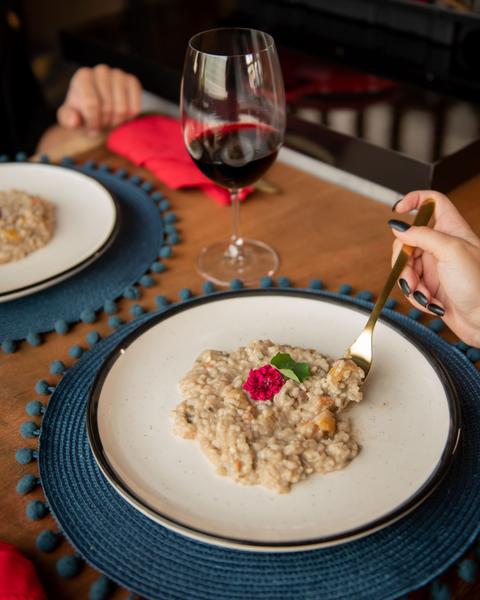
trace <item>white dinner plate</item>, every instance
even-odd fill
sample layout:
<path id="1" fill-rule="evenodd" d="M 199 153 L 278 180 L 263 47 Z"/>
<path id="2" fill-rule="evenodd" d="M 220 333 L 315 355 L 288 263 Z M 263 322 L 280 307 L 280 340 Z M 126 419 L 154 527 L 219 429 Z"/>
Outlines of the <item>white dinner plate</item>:
<path id="1" fill-rule="evenodd" d="M 118 230 L 118 212 L 116 202 L 110 193 L 100 183 L 84 174 L 73 170 L 52 165 L 33 163 L 0 163 L 0 190 L 19 189 L 41 197 L 54 203 L 56 208 L 56 227 L 51 240 L 43 247 L 20 260 L 0 265 L 0 302 L 4 302 L 39 291 L 69 277 L 92 263 L 109 247 Z"/>
<path id="2" fill-rule="evenodd" d="M 314 475 L 293 487 L 290 493 L 279 495 L 258 486 L 243 486 L 217 474 L 194 440 L 179 439 L 172 434 L 171 410 L 182 400 L 176 385 L 204 349 L 233 350 L 255 339 L 270 339 L 278 343 L 313 348 L 332 357 L 340 357 L 366 323 L 366 313 L 345 303 L 318 298 L 301 291 L 280 292 L 256 290 L 201 298 L 173 307 L 130 334 L 110 355 L 95 380 L 87 411 L 88 436 L 96 459 L 106 478 L 129 503 L 152 519 L 187 536 L 218 545 L 263 551 L 293 551 L 342 543 L 385 527 L 419 505 L 435 489 L 451 462 L 459 434 L 457 397 L 449 379 L 438 362 L 413 340 L 382 319 L 375 330 L 374 363 L 364 390 L 364 400 L 349 411 L 362 452 L 343 470 L 323 475 Z"/>

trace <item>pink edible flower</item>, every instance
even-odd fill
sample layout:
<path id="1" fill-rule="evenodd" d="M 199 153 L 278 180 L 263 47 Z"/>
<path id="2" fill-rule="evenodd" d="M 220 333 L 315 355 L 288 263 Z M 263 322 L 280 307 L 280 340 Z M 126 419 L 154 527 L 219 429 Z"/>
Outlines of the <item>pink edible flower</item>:
<path id="1" fill-rule="evenodd" d="M 250 397 L 254 400 L 258 400 L 263 401 L 272 399 L 280 390 L 284 384 L 284 379 L 281 373 L 274 367 L 268 364 L 257 369 L 251 369 L 247 379 L 242 388 L 249 393 Z"/>

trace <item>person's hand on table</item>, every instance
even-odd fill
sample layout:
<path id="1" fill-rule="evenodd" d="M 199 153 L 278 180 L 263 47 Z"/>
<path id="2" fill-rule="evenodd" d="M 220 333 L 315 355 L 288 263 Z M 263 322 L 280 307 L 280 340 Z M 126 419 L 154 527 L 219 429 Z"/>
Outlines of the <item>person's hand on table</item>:
<path id="1" fill-rule="evenodd" d="M 140 112 L 142 87 L 139 81 L 135 76 L 115 68 L 100 64 L 93 68 L 83 67 L 77 70 L 70 82 L 66 98 L 57 113 L 58 124 L 69 129 L 75 129 L 83 127 L 92 135 L 97 135 L 100 131 L 114 127 L 135 116 Z"/>
<path id="2" fill-rule="evenodd" d="M 410 226 L 402 220 L 394 219 L 388 221 L 396 238 L 393 246 L 392 265 L 398 254 L 403 243 L 417 247 L 398 280 L 403 292 L 414 307 L 428 314 L 435 314 L 442 317 L 447 326 L 461 339 L 468 344 L 480 347 L 480 240 L 447 197 L 435 191 L 415 191 L 408 194 L 393 207 L 397 213 L 404 214 L 416 209 L 428 198 L 435 200 L 434 228 Z"/>

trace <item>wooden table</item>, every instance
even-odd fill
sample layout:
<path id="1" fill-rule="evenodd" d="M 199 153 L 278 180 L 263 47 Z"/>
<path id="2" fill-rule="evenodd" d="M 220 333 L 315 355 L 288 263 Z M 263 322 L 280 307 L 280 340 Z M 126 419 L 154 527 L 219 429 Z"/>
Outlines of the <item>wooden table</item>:
<path id="1" fill-rule="evenodd" d="M 336 291 L 341 283 L 350 283 L 355 292 L 368 289 L 378 293 L 390 268 L 390 253 L 393 236 L 386 222 L 392 215 L 389 207 L 277 162 L 268 174 L 268 180 L 282 192 L 275 196 L 257 192 L 241 207 L 242 231 L 245 236 L 260 239 L 274 246 L 282 257 L 279 275 L 287 275 L 297 286 L 307 286 L 310 279 L 321 278 L 329 290 Z M 54 333 L 44 336 L 46 343 L 35 348 L 25 343 L 16 354 L 0 353 L 0 420 L 2 428 L 0 440 L 0 461 L 1 467 L 0 494 L 1 502 L 0 539 L 16 544 L 35 564 L 49 597 L 56 600 L 88 598 L 89 586 L 99 575 L 87 566 L 77 578 L 65 580 L 56 573 L 55 562 L 61 555 L 74 553 L 65 540 L 53 554 L 42 554 L 36 549 L 35 538 L 42 529 L 56 529 L 51 515 L 39 521 L 29 521 L 24 513 L 27 502 L 34 498 L 44 499 L 40 489 L 25 497 L 19 496 L 15 490 L 16 482 L 27 472 L 38 472 L 35 463 L 26 468 L 16 463 L 14 456 L 16 448 L 35 445 L 32 441 L 21 439 L 19 426 L 26 420 L 25 404 L 36 396 L 33 386 L 38 379 L 47 378 L 54 383 L 56 378 L 48 375 L 50 362 L 60 358 L 68 367 L 73 362 L 67 351 L 73 344 L 85 342 L 85 334 L 93 328 L 106 335 L 111 331 L 104 313 L 94 325 L 78 324 L 64 337 Z M 175 248 L 174 255 L 168 262 L 171 268 L 161 275 L 154 287 L 144 291 L 139 304 L 149 309 L 155 308 L 154 297 L 160 293 L 177 300 L 180 288 L 188 287 L 200 293 L 202 281 L 195 271 L 194 261 L 204 243 L 224 238 L 230 233 L 230 211 L 196 191 L 170 191 L 160 184 L 147 172 L 110 153 L 103 146 L 78 156 L 79 160 L 88 158 L 107 162 L 112 167 L 126 167 L 129 171 L 153 182 L 171 201 L 172 208 L 178 216 L 178 226 L 183 242 Z M 480 176 L 459 187 L 451 196 L 462 213 L 480 233 Z M 455 598 L 480 598 L 480 585 L 464 584 L 451 571 L 445 578 L 455 591 Z M 121 300 L 119 314 L 128 320 L 132 301 Z M 404 313 L 410 307 L 397 288 L 393 294 Z M 422 590 L 409 597 L 421 599 L 430 598 L 428 590 Z M 127 598 L 127 591 L 118 589 L 113 598 Z"/>

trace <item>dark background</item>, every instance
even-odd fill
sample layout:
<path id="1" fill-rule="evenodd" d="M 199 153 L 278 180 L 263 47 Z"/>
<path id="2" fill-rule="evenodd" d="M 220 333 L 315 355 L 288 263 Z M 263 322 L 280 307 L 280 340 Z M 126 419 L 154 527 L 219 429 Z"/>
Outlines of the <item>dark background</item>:
<path id="1" fill-rule="evenodd" d="M 177 103 L 184 53 L 189 37 L 200 30 L 225 25 L 246 26 L 266 30 L 274 36 L 278 46 L 286 85 L 289 114 L 288 145 L 338 167 L 400 191 L 418 187 L 434 186 L 445 191 L 477 171 L 480 130 L 480 17 L 480 3 L 472 0 L 439 0 L 432 2 L 404 0 L 215 0 L 208 2 L 188 0 L 87 0 L 74 2 L 22 0 L 20 10 L 27 29 L 34 69 L 43 84 L 51 105 L 59 105 L 64 95 L 69 79 L 77 66 L 104 62 L 136 73 L 147 90 Z"/>

